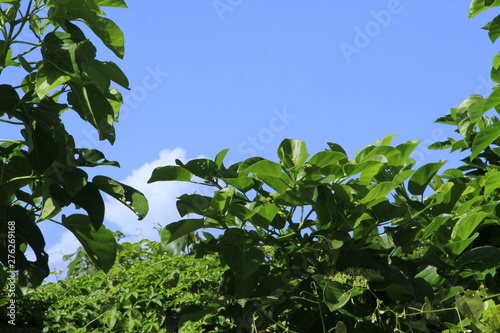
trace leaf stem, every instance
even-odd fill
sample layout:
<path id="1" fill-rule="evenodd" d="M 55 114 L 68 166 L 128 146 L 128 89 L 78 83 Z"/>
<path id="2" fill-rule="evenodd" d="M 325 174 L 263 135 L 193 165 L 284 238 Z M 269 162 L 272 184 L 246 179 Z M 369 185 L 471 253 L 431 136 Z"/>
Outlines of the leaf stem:
<path id="1" fill-rule="evenodd" d="M 24 125 L 24 123 L 20 122 L 15 122 L 3 119 L 0 119 L 0 122 L 3 122 L 14 125 Z"/>
<path id="2" fill-rule="evenodd" d="M 20 144 L 24 144 L 26 143 L 22 141 L 12 140 L 4 139 L 0 139 L 0 142 L 4 142 L 15 143 Z"/>

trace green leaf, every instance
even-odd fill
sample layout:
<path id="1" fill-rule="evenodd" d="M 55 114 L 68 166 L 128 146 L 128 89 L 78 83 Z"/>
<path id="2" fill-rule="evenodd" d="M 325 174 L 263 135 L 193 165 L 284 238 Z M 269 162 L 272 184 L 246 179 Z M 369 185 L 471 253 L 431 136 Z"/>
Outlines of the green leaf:
<path id="1" fill-rule="evenodd" d="M 490 73 L 490 77 L 493 82 L 500 83 L 500 68 L 498 68 L 493 66 Z"/>
<path id="2" fill-rule="evenodd" d="M 124 0 L 98 0 L 98 5 L 102 7 L 113 7 L 124 8 L 128 8 Z"/>
<path id="3" fill-rule="evenodd" d="M 78 148 L 80 149 L 76 149 L 79 156 L 77 160 L 77 166 L 93 167 L 101 165 L 107 165 L 119 167 L 119 163 L 115 161 L 108 161 L 105 157 L 103 153 L 98 150 L 92 149 Z"/>
<path id="4" fill-rule="evenodd" d="M 40 99 L 42 99 L 49 94 L 49 92 L 58 87 L 69 81 L 71 77 L 63 73 L 58 69 L 52 65 L 48 63 L 44 63 L 36 73 L 35 91 Z"/>
<path id="5" fill-rule="evenodd" d="M 178 326 L 181 327 L 186 322 L 191 321 L 196 322 L 202 320 L 205 316 L 214 311 L 211 309 L 204 309 L 199 305 L 198 305 L 192 304 L 194 305 L 189 305 L 182 308 L 176 316 L 180 318 L 179 319 Z"/>
<path id="6" fill-rule="evenodd" d="M 415 278 L 421 278 L 423 279 L 430 284 L 434 286 L 440 286 L 445 280 L 443 277 L 438 274 L 438 268 L 434 266 L 428 265 L 425 269 L 421 271 L 416 275 L 415 274 Z"/>
<path id="7" fill-rule="evenodd" d="M 472 144 L 470 159 L 472 160 L 475 158 L 487 147 L 500 137 L 500 122 L 496 122 L 482 129 L 475 137 Z"/>
<path id="8" fill-rule="evenodd" d="M 421 142 L 420 140 L 415 140 L 411 141 L 407 141 L 406 143 L 401 144 L 395 147 L 402 153 L 399 156 L 399 160 L 394 164 L 397 165 L 405 165 L 408 163 L 408 159 L 411 154 Z"/>
<path id="9" fill-rule="evenodd" d="M 93 223 L 88 216 L 78 214 L 74 214 L 63 220 L 63 226 L 70 230 L 80 242 L 95 266 L 107 272 L 113 265 L 115 260 L 117 245 L 113 233 L 102 225 L 96 230 L 94 227 Z"/>
<path id="10" fill-rule="evenodd" d="M 281 168 L 282 168 L 280 164 L 267 160 L 261 160 L 254 164 L 253 164 L 242 170 L 238 170 L 238 173 L 243 174 L 252 173 L 258 176 L 262 175 L 265 176 L 269 176 L 273 177 L 280 178 L 282 173 Z"/>
<path id="11" fill-rule="evenodd" d="M 493 44 L 500 35 L 500 16 L 497 16 L 487 25 L 488 35 Z"/>
<path id="12" fill-rule="evenodd" d="M 181 237 L 185 236 L 191 233 L 204 227 L 204 219 L 186 219 L 171 223 L 166 226 L 161 230 L 160 234 L 161 240 L 165 246 Z"/>
<path id="13" fill-rule="evenodd" d="M 3 237 L 0 237 L 0 261 L 6 267 L 10 267 L 10 270 L 24 270 L 26 274 L 21 280 L 21 271 L 19 277 L 19 284 L 24 287 L 35 287 L 41 284 L 44 278 L 49 275 L 48 259 L 49 257 L 45 250 L 45 241 L 40 229 L 33 219 L 31 212 L 18 205 L 14 205 L 3 210 L 3 215 L 0 220 L 0 233 Z M 36 261 L 28 261 L 21 247 L 23 243 L 30 246 L 36 257 Z M 9 260 L 12 259 L 12 255 L 15 255 L 15 261 Z M 14 235 L 14 238 L 7 235 Z M 12 239 L 15 239 L 13 244 Z"/>
<path id="14" fill-rule="evenodd" d="M 27 156 L 29 162 L 33 169 L 42 174 L 47 168 L 49 168 L 56 159 L 59 151 L 57 142 L 53 136 L 53 128 L 50 128 L 41 121 L 34 121 L 32 126 L 27 126 L 25 131 L 26 135 L 26 140 L 30 149 Z"/>
<path id="15" fill-rule="evenodd" d="M 494 268 L 500 265 L 500 249 L 492 246 L 483 246 L 474 248 L 462 254 L 458 259 L 458 263 L 461 268 L 466 267 L 476 271 L 483 271 L 487 269 Z"/>
<path id="16" fill-rule="evenodd" d="M 323 290 L 324 301 L 331 312 L 339 310 L 347 304 L 351 298 L 352 294 L 355 289 L 345 291 L 343 287 L 340 283 L 332 281 L 324 280 L 322 276 L 318 274 L 313 276 L 314 281 L 320 285 Z"/>
<path id="17" fill-rule="evenodd" d="M 178 199 L 177 203 L 176 203 L 178 211 L 181 216 L 182 217 L 188 214 L 193 213 L 201 215 L 205 215 L 205 210 L 210 207 L 211 198 L 207 196 L 203 196 L 198 194 L 192 194 L 188 195 L 183 193 Z"/>
<path id="18" fill-rule="evenodd" d="M 101 62 L 96 60 L 95 59 L 92 63 L 106 78 L 118 84 L 124 88 L 129 89 L 129 82 L 127 77 L 122 71 L 114 62 L 110 61 Z"/>
<path id="19" fill-rule="evenodd" d="M 496 54 L 493 59 L 493 68 L 497 69 L 498 68 L 500 67 L 500 52 Z"/>
<path id="20" fill-rule="evenodd" d="M 260 266 L 264 263 L 265 256 L 260 250 L 254 247 L 243 244 L 239 245 L 231 245 L 227 247 L 223 254 L 223 258 L 225 262 L 235 273 L 239 277 L 244 280 L 248 278 L 257 271 Z"/>
<path id="21" fill-rule="evenodd" d="M 61 210 L 61 206 L 64 206 L 64 203 L 58 201 L 54 198 L 50 196 L 50 191 L 47 192 L 49 193 L 44 193 L 43 207 L 39 219 L 39 221 L 45 220 L 51 218 L 52 218 L 58 214 Z"/>
<path id="22" fill-rule="evenodd" d="M 158 167 L 154 169 L 150 178 L 146 183 L 152 183 L 158 181 L 191 181 L 193 174 L 187 170 L 179 166 L 168 165 L 168 166 Z"/>
<path id="23" fill-rule="evenodd" d="M 261 173 L 259 174 L 255 174 L 255 178 L 257 178 L 270 187 L 279 193 L 282 193 L 291 187 L 288 185 L 290 184 L 290 180 L 285 174 L 281 173 L 279 177 L 269 176 L 268 176 Z"/>
<path id="24" fill-rule="evenodd" d="M 19 96 L 16 91 L 11 85 L 1 84 L 0 87 L 0 117 L 5 113 L 9 115 L 13 115 L 16 107 L 17 103 L 19 103 Z"/>
<path id="25" fill-rule="evenodd" d="M 232 178 L 219 178 L 222 180 L 227 184 L 234 187 L 239 190 L 243 192 L 247 192 L 248 191 L 252 188 L 254 184 L 254 180 L 252 178 L 243 176 L 244 177 Z"/>
<path id="26" fill-rule="evenodd" d="M 499 172 L 495 170 L 494 171 L 490 171 L 486 173 L 485 177 L 484 190 L 484 196 L 487 197 L 494 191 L 498 189 L 500 189 L 500 172 Z"/>
<path id="27" fill-rule="evenodd" d="M 71 196 L 75 196 L 87 183 L 88 176 L 86 172 L 81 169 L 76 168 L 72 168 L 62 165 L 59 172 L 58 170 L 58 176 L 62 181 L 65 191 Z"/>
<path id="28" fill-rule="evenodd" d="M 338 333 L 348 333 L 347 327 L 342 321 L 338 321 L 335 328 L 335 332 Z"/>
<path id="29" fill-rule="evenodd" d="M 489 213 L 483 212 L 474 212 L 476 213 L 469 214 L 463 217 L 456 223 L 454 227 L 450 238 L 454 241 L 464 240 L 468 238 L 473 233 L 476 228 L 483 220 Z"/>
<path id="30" fill-rule="evenodd" d="M 260 205 L 252 210 L 257 213 L 251 216 L 252 223 L 256 225 L 261 227 L 266 228 L 272 223 L 275 217 L 280 209 L 279 207 L 273 204 L 268 204 L 264 205 Z"/>
<path id="31" fill-rule="evenodd" d="M 484 98 L 480 95 L 471 95 L 460 104 L 457 108 L 457 114 L 462 115 L 467 114 L 469 119 L 474 123 L 482 117 L 483 111 L 483 107 L 485 102 Z"/>
<path id="32" fill-rule="evenodd" d="M 144 218 L 148 212 L 149 208 L 148 202 L 145 196 L 139 191 L 127 185 L 123 184 L 108 177 L 104 176 L 95 176 L 91 182 L 100 190 L 108 194 L 113 197 L 133 211 L 134 211 L 140 220 Z"/>
<path id="33" fill-rule="evenodd" d="M 98 16 L 94 19 L 89 21 L 85 20 L 84 23 L 86 23 L 95 34 L 101 39 L 104 44 L 120 58 L 123 58 L 124 54 L 124 35 L 120 28 L 111 20 L 100 16 Z"/>
<path id="34" fill-rule="evenodd" d="M 216 163 L 214 161 L 207 159 L 193 159 L 184 164 L 179 160 L 175 160 L 176 164 L 187 170 L 196 176 L 205 179 L 210 179 L 214 173 L 218 168 Z"/>
<path id="35" fill-rule="evenodd" d="M 439 150 L 449 148 L 452 146 L 453 139 L 448 138 L 448 140 L 443 141 L 435 142 L 427 147 L 427 149 L 432 150 Z"/>
<path id="36" fill-rule="evenodd" d="M 308 162 L 309 164 L 322 168 L 328 165 L 331 165 L 340 164 L 337 162 L 347 159 L 347 157 L 345 154 L 335 151 L 331 151 L 325 150 L 327 151 L 322 151 L 317 153 L 310 158 Z"/>
<path id="37" fill-rule="evenodd" d="M 216 156 L 214 161 L 218 168 L 221 168 L 223 164 L 223 161 L 229 150 L 230 149 L 225 149 L 221 151 L 216 155 Z"/>
<path id="38" fill-rule="evenodd" d="M 72 106 L 73 109 L 79 114 L 81 118 L 91 123 L 97 130 L 99 134 L 99 139 L 103 140 L 107 139 L 113 145 L 115 138 L 115 133 L 113 125 L 114 119 L 114 111 L 110 104 L 104 95 L 93 85 L 84 86 L 72 85 L 72 91 L 68 93 L 68 101 Z"/>
<path id="39" fill-rule="evenodd" d="M 483 108 L 483 112 L 485 112 L 495 107 L 500 104 L 500 89 L 495 89 L 485 101 Z"/>
<path id="40" fill-rule="evenodd" d="M 394 189 L 398 187 L 398 184 L 392 183 L 394 182 L 387 181 L 376 185 L 373 189 L 370 190 L 366 196 L 362 198 L 360 202 L 361 204 L 365 204 L 383 197 L 385 197 Z M 370 207 L 370 205 L 367 206 Z"/>
<path id="41" fill-rule="evenodd" d="M 291 139 L 285 139 L 279 145 L 277 153 L 279 158 L 283 164 L 286 169 L 290 169 L 294 167 L 302 165 L 305 162 L 309 155 L 305 142 L 301 140 Z"/>
<path id="42" fill-rule="evenodd" d="M 452 254 L 458 255 L 462 253 L 479 235 L 476 231 L 473 235 L 466 239 L 455 241 L 450 241 L 449 243 L 445 244 L 445 248 L 450 251 L 451 251 Z"/>
<path id="43" fill-rule="evenodd" d="M 338 144 L 329 142 L 327 142 L 328 145 L 331 151 L 334 151 L 339 152 L 347 156 L 347 154 L 343 148 Z"/>
<path id="44" fill-rule="evenodd" d="M 99 229 L 103 222 L 104 218 L 105 208 L 103 200 L 98 188 L 92 183 L 87 183 L 76 195 L 72 197 L 72 202 L 86 210 L 89 218 L 92 222 L 95 230 L 99 230 Z"/>
<path id="45" fill-rule="evenodd" d="M 385 146 L 389 146 L 393 140 L 397 135 L 389 135 L 385 137 L 381 141 L 377 142 L 376 143 L 375 145 Z"/>
<path id="46" fill-rule="evenodd" d="M 441 303 L 448 299 L 457 295 L 458 294 L 463 292 L 464 290 L 465 289 L 461 286 L 454 286 L 447 290 L 443 290 L 448 292 L 446 294 L 439 303 Z"/>
<path id="47" fill-rule="evenodd" d="M 215 191 L 212 199 L 210 203 L 210 207 L 217 211 L 222 212 L 230 201 L 234 193 L 234 188 L 228 188 L 230 187 Z"/>
<path id="48" fill-rule="evenodd" d="M 440 162 L 434 163 L 429 163 L 424 165 L 415 171 L 415 173 L 410 177 L 408 187 L 409 192 L 414 195 L 421 195 L 424 193 L 425 189 L 431 180 L 437 172 L 447 161 L 441 160 Z"/>
<path id="49" fill-rule="evenodd" d="M 44 58 L 43 64 L 44 66 L 49 64 L 65 74 L 72 74 L 76 76 L 80 75 L 79 63 L 84 60 L 88 61 L 95 58 L 96 54 L 96 49 L 90 41 L 86 39 L 82 31 L 76 26 L 68 22 L 67 21 L 66 27 L 69 32 L 59 32 L 59 31 L 48 33 L 43 40 L 42 54 Z"/>
<path id="50" fill-rule="evenodd" d="M 458 309 L 461 314 L 469 319 L 474 320 L 479 320 L 484 310 L 483 303 L 478 291 L 467 290 L 464 295 L 456 295 L 455 298 Z"/>
<path id="51" fill-rule="evenodd" d="M 478 14 L 479 13 L 489 8 L 498 6 L 500 5 L 500 1 L 498 0 L 493 0 L 495 1 L 489 0 L 473 0 L 469 6 L 469 10 L 468 17 L 471 18 Z"/>
<path id="52" fill-rule="evenodd" d="M 392 181 L 395 184 L 400 184 L 410 177 L 416 171 L 414 170 L 405 170 L 395 175 Z"/>
<path id="53" fill-rule="evenodd" d="M 436 231 L 453 217 L 453 215 L 449 214 L 441 214 L 433 219 L 431 223 L 423 230 L 422 238 L 425 239 L 433 235 L 435 231 Z"/>

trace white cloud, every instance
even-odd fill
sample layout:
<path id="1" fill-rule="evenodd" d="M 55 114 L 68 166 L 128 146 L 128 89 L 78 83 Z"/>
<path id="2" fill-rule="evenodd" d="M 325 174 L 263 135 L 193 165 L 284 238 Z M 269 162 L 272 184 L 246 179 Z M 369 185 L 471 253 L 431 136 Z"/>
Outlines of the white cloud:
<path id="1" fill-rule="evenodd" d="M 75 253 L 81 245 L 71 231 L 67 230 L 62 233 L 60 241 L 56 244 L 52 246 L 46 251 L 50 256 L 50 269 L 52 270 L 54 269 L 61 270 L 67 266 L 66 262 L 63 264 L 62 256 L 70 254 Z M 59 267 L 62 263 L 64 267 Z"/>
<path id="2" fill-rule="evenodd" d="M 175 165 L 175 160 L 187 161 L 186 152 L 179 147 L 172 150 L 165 149 L 161 151 L 157 160 L 145 163 L 124 179 L 119 181 L 142 192 L 149 201 L 149 213 L 143 220 L 138 221 L 136 215 L 124 205 L 109 196 L 105 197 L 106 213 L 104 225 L 111 230 L 119 230 L 128 236 L 125 240 L 131 242 L 146 238 L 152 240 L 159 240 L 158 228 L 162 228 L 169 223 L 177 221 L 181 219 L 176 207 L 177 197 L 185 193 L 193 193 L 202 190 L 199 186 L 185 182 L 158 182 L 147 184 L 153 170 L 158 166 Z M 62 260 L 62 256 L 76 252 L 80 244 L 73 234 L 66 230 L 62 235 L 58 243 L 50 247 L 47 251 L 49 255 L 49 266 L 51 271 L 55 270 L 66 271 L 68 263 Z M 56 277 L 52 275 L 47 278 L 47 281 L 55 281 Z M 66 277 L 64 272 L 61 277 Z"/>
<path id="3" fill-rule="evenodd" d="M 180 148 L 176 148 L 172 150 L 162 150 L 159 154 L 159 159 L 144 164 L 137 169 L 132 171 L 130 175 L 120 182 L 129 185 L 142 192 L 148 200 L 149 204 L 149 213 L 143 220 L 138 221 L 134 213 L 122 204 L 113 198 L 109 198 L 105 200 L 106 206 L 106 226 L 112 230 L 120 230 L 126 235 L 138 235 L 135 240 L 146 238 L 152 240 L 159 240 L 159 236 L 157 228 L 161 228 L 169 223 L 177 221 L 181 218 L 177 211 L 176 205 L 177 197 L 185 193 L 192 193 L 200 187 L 186 182 L 156 182 L 151 184 L 147 184 L 148 179 L 150 178 L 153 170 L 158 166 L 175 165 L 175 160 L 187 161 L 186 152 Z M 134 240 L 127 238 L 127 241 L 134 241 Z"/>

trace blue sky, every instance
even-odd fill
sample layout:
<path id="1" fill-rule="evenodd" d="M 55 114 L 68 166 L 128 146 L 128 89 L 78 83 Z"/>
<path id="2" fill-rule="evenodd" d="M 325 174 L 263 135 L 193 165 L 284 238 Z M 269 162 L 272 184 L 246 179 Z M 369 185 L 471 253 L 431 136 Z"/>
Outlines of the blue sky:
<path id="1" fill-rule="evenodd" d="M 304 139 L 312 153 L 326 148 L 326 142 L 337 142 L 350 154 L 391 134 L 398 134 L 395 144 L 411 140 L 424 140 L 421 149 L 416 150 L 415 157 L 421 164 L 455 157 L 423 149 L 426 145 L 453 135 L 453 128 L 432 123 L 473 93 L 487 95 L 493 85 L 489 78 L 491 60 L 497 51 L 482 28 L 494 15 L 495 9 L 485 12 L 470 20 L 466 19 L 469 0 L 448 2 L 399 0 L 345 1 L 250 1 L 240 0 L 188 1 L 168 1 L 152 0 L 147 2 L 128 1 L 129 9 L 105 9 L 108 16 L 123 29 L 126 39 L 126 52 L 124 60 L 117 59 L 89 33 L 89 38 L 99 47 L 98 60 L 114 60 L 130 78 L 132 91 L 123 91 L 125 100 L 114 146 L 98 141 L 92 128 L 70 114 L 65 117 L 78 145 L 102 150 L 109 159 L 120 161 L 121 168 L 101 168 L 98 172 L 126 182 L 144 191 L 151 201 L 151 215 L 141 222 L 136 221 L 133 214 L 121 209 L 117 203 L 109 202 L 106 225 L 110 228 L 154 238 L 154 222 L 163 225 L 180 219 L 175 210 L 175 196 L 195 190 L 187 184 L 164 183 L 145 185 L 153 167 L 170 163 L 176 158 L 183 160 L 204 156 L 212 158 L 222 149 L 229 148 L 228 161 L 235 162 L 257 155 L 275 160 L 277 147 L 283 138 Z M 68 234 L 43 222 L 41 226 L 46 235 L 53 268 L 61 267 L 56 252 L 71 253 L 77 244 Z"/>

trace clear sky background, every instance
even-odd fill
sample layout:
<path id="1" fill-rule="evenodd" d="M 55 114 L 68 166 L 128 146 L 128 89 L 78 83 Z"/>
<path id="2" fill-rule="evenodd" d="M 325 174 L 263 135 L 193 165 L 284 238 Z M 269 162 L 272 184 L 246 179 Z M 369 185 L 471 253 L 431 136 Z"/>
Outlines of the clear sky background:
<path id="1" fill-rule="evenodd" d="M 424 140 L 414 156 L 420 163 L 434 162 L 442 158 L 453 160 L 455 155 L 423 149 L 431 143 L 454 135 L 453 128 L 432 123 L 473 93 L 488 95 L 493 84 L 489 78 L 490 63 L 497 50 L 481 27 L 497 14 L 494 9 L 467 20 L 468 0 L 451 1 L 409 0 L 336 1 L 328 0 L 300 1 L 256 1 L 234 0 L 199 1 L 128 0 L 129 9 L 105 9 L 107 15 L 123 29 L 126 39 L 125 60 L 116 59 L 89 31 L 89 37 L 98 47 L 98 60 L 114 60 L 129 77 L 132 90 L 123 92 L 125 100 L 114 146 L 98 141 L 94 130 L 76 117 L 67 114 L 68 127 L 78 146 L 98 149 L 106 153 L 108 159 L 120 161 L 121 168 L 104 167 L 94 170 L 141 189 L 150 200 L 151 213 L 144 221 L 136 221 L 134 214 L 108 199 L 106 222 L 108 228 L 158 240 L 155 222 L 162 226 L 180 219 L 175 207 L 176 196 L 197 190 L 188 184 L 176 183 L 145 184 L 154 167 L 173 163 L 176 157 L 184 161 L 201 156 L 212 158 L 222 149 L 229 148 L 228 162 L 236 162 L 256 155 L 276 160 L 276 149 L 283 138 L 304 139 L 311 153 L 326 149 L 326 142 L 337 142 L 350 154 L 391 134 L 397 134 L 396 144 L 411 140 Z M 53 269 L 65 267 L 57 253 L 73 253 L 78 245 L 70 233 L 42 221 L 41 227 L 45 235 Z"/>

